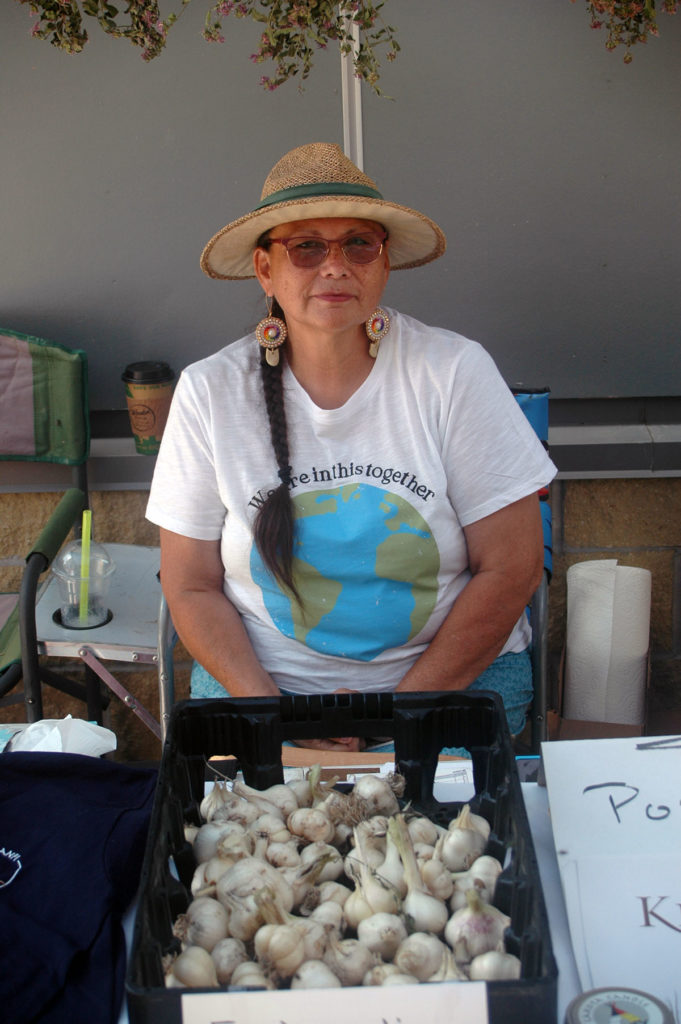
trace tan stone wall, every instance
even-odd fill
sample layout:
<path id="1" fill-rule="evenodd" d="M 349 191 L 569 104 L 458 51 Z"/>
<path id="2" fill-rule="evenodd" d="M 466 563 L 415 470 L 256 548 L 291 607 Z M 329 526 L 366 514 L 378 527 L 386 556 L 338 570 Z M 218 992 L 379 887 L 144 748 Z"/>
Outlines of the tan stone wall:
<path id="1" fill-rule="evenodd" d="M 554 483 L 551 497 L 554 516 L 554 573 L 550 593 L 550 653 L 554 684 L 565 635 L 567 567 L 578 561 L 599 558 L 616 558 L 623 564 L 651 569 L 653 580 L 651 628 L 651 685 L 649 707 L 654 714 L 681 710 L 681 488 L 681 478 L 656 479 L 570 480 Z M 0 494 L 0 592 L 18 588 L 24 555 L 58 500 L 58 494 Z M 147 493 L 109 491 L 92 494 L 94 536 L 106 542 L 158 544 L 158 530 L 143 518 Z M 131 711 L 113 697 L 110 709 L 110 726 L 116 732 L 119 745 L 118 758 L 131 760 L 158 758 L 159 744 Z M 158 692 L 155 672 L 123 664 L 109 667 L 130 691 L 158 718 Z M 82 706 L 69 698 L 45 696 L 45 717 L 82 714 Z M 188 696 L 189 659 L 181 644 L 176 650 L 176 695 L 179 700 Z M 23 721 L 23 705 L 0 709 L 0 721 Z M 76 676 L 83 673 L 79 665 L 65 665 Z"/>

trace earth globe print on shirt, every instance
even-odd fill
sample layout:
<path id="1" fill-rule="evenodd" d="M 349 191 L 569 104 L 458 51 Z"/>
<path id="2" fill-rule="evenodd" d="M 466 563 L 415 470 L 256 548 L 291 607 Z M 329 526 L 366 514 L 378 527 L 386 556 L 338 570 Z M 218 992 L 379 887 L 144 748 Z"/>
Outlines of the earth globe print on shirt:
<path id="1" fill-rule="evenodd" d="M 264 603 L 276 627 L 287 637 L 294 638 L 320 653 L 369 662 L 386 649 L 405 644 L 425 626 L 436 604 L 440 561 L 438 548 L 426 521 L 406 499 L 369 484 L 351 483 L 332 489 L 310 491 L 293 498 L 295 514 L 294 578 L 304 606 L 304 614 L 292 594 L 275 580 L 264 565 L 254 544 L 251 556 L 251 575 L 263 594 Z"/>

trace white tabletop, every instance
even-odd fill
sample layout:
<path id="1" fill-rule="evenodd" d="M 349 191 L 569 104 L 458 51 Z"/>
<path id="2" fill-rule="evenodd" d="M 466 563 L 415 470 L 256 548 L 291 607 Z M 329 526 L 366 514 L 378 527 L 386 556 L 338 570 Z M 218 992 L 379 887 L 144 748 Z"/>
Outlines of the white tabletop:
<path id="1" fill-rule="evenodd" d="M 142 662 L 156 662 L 158 653 L 158 618 L 161 596 L 161 589 L 158 575 L 160 564 L 160 548 L 106 542 L 105 546 L 117 567 L 112 575 L 107 604 L 113 614 L 112 619 L 103 625 L 89 629 L 66 629 L 53 620 L 53 616 L 60 606 L 58 584 L 55 577 L 51 576 L 41 594 L 36 610 L 39 653 L 62 658 L 77 656 L 79 649 L 85 646 L 97 657 L 103 660 Z"/>

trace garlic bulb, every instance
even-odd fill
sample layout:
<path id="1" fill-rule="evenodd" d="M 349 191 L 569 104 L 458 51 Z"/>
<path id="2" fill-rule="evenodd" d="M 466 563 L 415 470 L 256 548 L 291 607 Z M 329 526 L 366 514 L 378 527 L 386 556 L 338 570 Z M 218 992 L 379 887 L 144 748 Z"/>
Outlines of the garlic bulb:
<path id="1" fill-rule="evenodd" d="M 497 879 L 502 870 L 502 866 L 498 859 L 489 855 L 482 855 L 474 861 L 468 871 L 452 874 L 453 890 L 449 904 L 451 910 L 455 911 L 467 905 L 465 893 L 467 889 L 476 888 L 481 900 L 488 903 L 492 901 Z"/>
<path id="2" fill-rule="evenodd" d="M 315 960 L 322 959 L 328 944 L 330 935 L 336 929 L 312 918 L 296 918 L 290 917 L 290 922 L 298 931 L 302 938 L 306 960 Z"/>
<path id="3" fill-rule="evenodd" d="M 377 957 L 358 940 L 350 938 L 339 940 L 332 936 L 323 959 L 326 964 L 340 980 L 343 986 L 350 986 L 361 985 L 363 977 L 375 964 Z"/>
<path id="4" fill-rule="evenodd" d="M 398 849 L 389 831 L 386 835 L 385 854 L 383 859 L 376 867 L 377 872 L 382 880 L 393 885 L 400 895 L 404 897 L 407 891 L 407 884 L 405 878 L 403 866 Z"/>
<path id="5" fill-rule="evenodd" d="M 292 977 L 290 987 L 296 989 L 336 988 L 341 987 L 341 982 L 327 965 L 322 960 L 306 960 L 297 970 Z"/>
<path id="6" fill-rule="evenodd" d="M 282 979 L 287 979 L 295 972 L 305 959 L 305 952 L 302 934 L 294 926 L 286 924 L 264 924 L 256 933 L 254 937 L 254 951 L 257 959 L 266 973 L 273 973 Z"/>
<path id="7" fill-rule="evenodd" d="M 231 792 L 224 782 L 217 781 L 203 798 L 200 804 L 200 815 L 204 822 L 211 822 L 216 810 L 231 800 Z"/>
<path id="8" fill-rule="evenodd" d="M 300 853 L 300 863 L 302 867 L 309 866 L 323 857 L 324 862 L 318 875 L 318 883 L 329 881 L 336 881 L 343 873 L 343 859 L 337 849 L 329 843 L 317 841 L 306 846 Z"/>
<path id="9" fill-rule="evenodd" d="M 250 941 L 263 923 L 260 909 L 253 894 L 240 897 L 227 893 L 222 896 L 221 902 L 229 910 L 229 934 L 234 937 L 246 942 Z"/>
<path id="10" fill-rule="evenodd" d="M 290 832 L 310 842 L 330 842 L 333 838 L 335 829 L 333 824 L 325 814 L 320 809 L 313 808 L 299 808 L 289 815 L 286 820 L 287 826 Z"/>
<path id="11" fill-rule="evenodd" d="M 226 938 L 228 931 L 228 914 L 224 907 L 214 899 L 206 896 L 194 899 L 189 905 L 185 914 L 178 916 L 174 926 L 174 934 L 182 941 L 185 946 L 199 946 L 210 953 L 219 940 Z"/>
<path id="12" fill-rule="evenodd" d="M 365 975 L 362 981 L 362 986 L 381 986 L 389 975 L 401 974 L 398 968 L 391 962 L 381 962 L 370 969 Z"/>
<path id="13" fill-rule="evenodd" d="M 449 823 L 448 830 L 460 827 L 467 828 L 472 828 L 480 832 L 483 838 L 487 841 L 491 831 L 491 827 L 487 819 L 471 811 L 469 804 L 464 804 L 459 815 Z"/>
<path id="14" fill-rule="evenodd" d="M 424 843 L 430 846 L 434 846 L 438 839 L 441 831 L 430 819 L 422 815 L 414 815 L 407 818 L 407 825 L 413 844 Z"/>
<path id="15" fill-rule="evenodd" d="M 266 976 L 261 966 L 253 961 L 247 961 L 240 964 L 234 969 L 231 980 L 230 988 L 250 988 L 275 989 L 276 987 L 273 981 Z"/>
<path id="16" fill-rule="evenodd" d="M 468 976 L 463 968 L 458 965 L 452 952 L 448 947 L 446 947 L 446 952 L 437 971 L 427 979 L 427 983 L 435 983 L 449 981 L 457 981 L 468 980 Z"/>
<path id="17" fill-rule="evenodd" d="M 190 886 L 192 897 L 208 894 L 214 891 L 214 886 L 208 886 L 205 880 L 205 870 L 208 862 L 198 864 L 194 872 Z"/>
<path id="18" fill-rule="evenodd" d="M 444 901 L 450 898 L 453 892 L 454 886 L 452 874 L 438 859 L 434 857 L 428 860 L 419 862 L 420 875 L 429 893 Z"/>
<path id="19" fill-rule="evenodd" d="M 261 805 L 257 805 L 237 796 L 230 794 L 230 803 L 226 802 L 215 810 L 212 819 L 215 822 L 225 822 L 230 821 L 238 823 L 245 827 L 252 823 L 261 814 L 265 808 Z M 273 807 L 268 806 L 268 809 L 274 811 Z"/>
<path id="20" fill-rule="evenodd" d="M 311 894 L 317 882 L 331 857 L 329 853 L 318 854 L 309 864 L 302 863 L 296 867 L 280 869 L 279 873 L 289 886 L 292 894 L 292 904 L 295 909 L 301 908 L 307 899 L 311 898 Z"/>
<path id="21" fill-rule="evenodd" d="M 316 907 L 309 916 L 312 919 L 324 925 L 328 930 L 333 931 L 339 934 L 344 930 L 346 923 L 344 910 L 344 906 L 333 900 L 327 900 Z"/>
<path id="22" fill-rule="evenodd" d="M 204 865 L 203 878 L 205 886 L 209 887 L 216 884 L 221 875 L 240 859 L 251 856 L 253 852 L 251 837 L 245 833 L 241 834 L 229 834 L 219 836 L 215 855 Z"/>
<path id="23" fill-rule="evenodd" d="M 268 862 L 276 868 L 291 867 L 300 867 L 300 854 L 296 844 L 290 840 L 285 842 L 269 842 L 265 851 L 265 857 Z"/>
<path id="24" fill-rule="evenodd" d="M 206 863 L 216 854 L 219 839 L 235 827 L 229 823 L 212 821 L 204 824 L 197 830 L 192 847 L 192 851 L 197 864 Z"/>
<path id="25" fill-rule="evenodd" d="M 348 926 L 356 932 L 362 920 L 371 916 L 373 911 L 364 894 L 362 887 L 358 882 L 355 888 L 346 901 L 343 907 L 343 916 Z"/>
<path id="26" fill-rule="evenodd" d="M 358 778 L 352 790 L 352 798 L 361 801 L 366 809 L 366 816 L 377 815 L 393 815 L 399 811 L 399 806 L 395 792 L 388 778 L 370 775 L 363 775 Z"/>
<path id="27" fill-rule="evenodd" d="M 245 945 L 242 941 L 232 937 L 226 937 L 217 942 L 210 953 L 215 965 L 218 983 L 222 985 L 229 984 L 235 969 L 238 965 L 249 960 Z"/>
<path id="28" fill-rule="evenodd" d="M 402 973 L 412 975 L 422 982 L 427 980 L 440 969 L 449 952 L 447 946 L 434 935 L 422 932 L 414 932 L 401 942 L 393 958 L 393 962 Z"/>
<path id="29" fill-rule="evenodd" d="M 230 909 L 230 898 L 243 898 L 266 888 L 272 889 L 284 910 L 291 911 L 293 904 L 293 892 L 280 871 L 274 868 L 266 862 L 249 856 L 238 861 L 219 879 L 216 889 L 217 899 Z"/>
<path id="30" fill-rule="evenodd" d="M 243 824 L 253 820 L 257 816 L 258 810 L 254 805 L 236 795 L 229 790 L 224 782 L 216 782 L 212 789 L 203 799 L 200 805 L 200 814 L 205 822 L 236 820 Z"/>
<path id="31" fill-rule="evenodd" d="M 370 951 L 380 956 L 383 961 L 392 961 L 399 946 L 407 937 L 406 927 L 401 917 L 390 913 L 379 912 L 363 919 L 357 927 L 357 937 Z"/>
<path id="32" fill-rule="evenodd" d="M 247 785 L 243 781 L 236 779 L 233 785 L 233 792 L 238 795 L 257 804 L 255 805 L 266 803 L 277 808 L 279 814 L 283 820 L 300 806 L 294 791 L 291 787 L 284 784 L 276 784 L 263 791 L 256 790 Z"/>
<path id="33" fill-rule="evenodd" d="M 331 900 L 343 906 L 350 894 L 348 887 L 336 881 L 323 881 L 318 885 L 319 901 L 321 903 Z"/>
<path id="34" fill-rule="evenodd" d="M 355 844 L 359 876 L 355 880 L 355 890 L 348 898 L 343 907 L 348 925 L 355 930 L 363 919 L 379 912 L 394 914 L 401 909 L 401 897 L 396 888 L 389 882 L 383 879 L 369 864 L 365 844 L 367 840 L 361 828 L 356 827 L 354 831 Z"/>
<path id="35" fill-rule="evenodd" d="M 432 932 L 435 936 L 441 934 L 447 921 L 448 913 L 445 903 L 428 893 L 421 878 L 407 827 L 403 815 L 397 814 L 389 821 L 389 833 L 395 842 L 403 864 L 407 890 L 402 906 L 402 911 L 407 918 L 411 920 L 411 927 L 416 931 Z"/>
<path id="36" fill-rule="evenodd" d="M 352 830 L 354 847 L 345 859 L 350 861 L 360 859 L 367 865 L 377 868 L 385 859 L 387 819 L 381 817 L 360 821 Z M 353 870 L 351 862 L 349 871 Z"/>
<path id="37" fill-rule="evenodd" d="M 190 845 L 193 844 L 197 834 L 200 826 L 187 823 L 185 823 L 184 828 L 184 835 L 185 841 L 189 843 Z"/>
<path id="38" fill-rule="evenodd" d="M 504 931 L 510 924 L 510 918 L 492 905 L 483 903 L 475 889 L 466 890 L 467 906 L 455 912 L 448 921 L 444 932 L 446 941 L 453 950 L 455 958 L 459 964 L 467 963 L 480 954 L 495 950 L 504 951 Z"/>
<path id="39" fill-rule="evenodd" d="M 436 854 L 443 863 L 450 871 L 457 872 L 467 870 L 476 858 L 484 852 L 487 841 L 478 828 L 472 827 L 471 817 L 466 805 L 460 814 L 450 826 L 447 832 L 441 836 L 436 845 Z"/>
<path id="40" fill-rule="evenodd" d="M 189 946 L 173 961 L 165 978 L 166 987 L 216 987 L 218 983 L 214 962 L 210 954 L 200 946 Z"/>
<path id="41" fill-rule="evenodd" d="M 324 813 L 334 825 L 352 823 L 353 817 L 356 813 L 349 795 L 334 789 L 323 790 L 318 786 L 317 797 L 313 803 L 314 807 Z"/>
<path id="42" fill-rule="evenodd" d="M 473 980 L 491 980 L 518 979 L 521 975 L 521 963 L 518 957 L 507 952 L 495 950 L 480 954 L 471 960 L 468 970 L 469 978 Z"/>
<path id="43" fill-rule="evenodd" d="M 282 818 L 278 813 L 266 812 L 258 816 L 248 827 L 248 832 L 255 837 L 266 837 L 269 842 L 286 842 L 291 839 L 291 834 L 286 827 Z"/>
<path id="44" fill-rule="evenodd" d="M 397 973 L 387 973 L 382 982 L 382 986 L 403 985 L 407 984 L 410 985 L 418 984 L 419 980 L 415 976 L 403 973 L 398 971 Z"/>
<path id="45" fill-rule="evenodd" d="M 298 807 L 309 807 L 312 803 L 312 788 L 309 779 L 303 779 L 293 780 L 286 783 L 293 793 L 297 801 Z"/>

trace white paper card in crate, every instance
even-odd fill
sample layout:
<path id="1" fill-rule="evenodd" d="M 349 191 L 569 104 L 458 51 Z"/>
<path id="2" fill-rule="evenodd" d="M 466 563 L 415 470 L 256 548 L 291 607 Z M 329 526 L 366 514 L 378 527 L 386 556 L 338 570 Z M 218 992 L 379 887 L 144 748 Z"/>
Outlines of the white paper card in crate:
<path id="1" fill-rule="evenodd" d="M 479 982 L 456 982 L 443 984 L 285 991 L 218 993 L 195 993 L 182 996 L 182 1024 L 321 1024 L 345 1024 L 349 1021 L 360 1021 L 364 1024 L 448 1024 L 458 1020 L 471 1024 L 489 1024 L 485 983 Z"/>
<path id="2" fill-rule="evenodd" d="M 636 987 L 654 994 L 675 1008 L 681 1006 L 681 975 L 678 968 L 681 937 L 681 875 L 678 868 L 681 843 L 681 803 L 678 796 L 681 773 L 681 737 L 638 738 L 557 742 L 542 746 L 553 831 L 575 958 L 584 989 L 618 984 Z"/>

